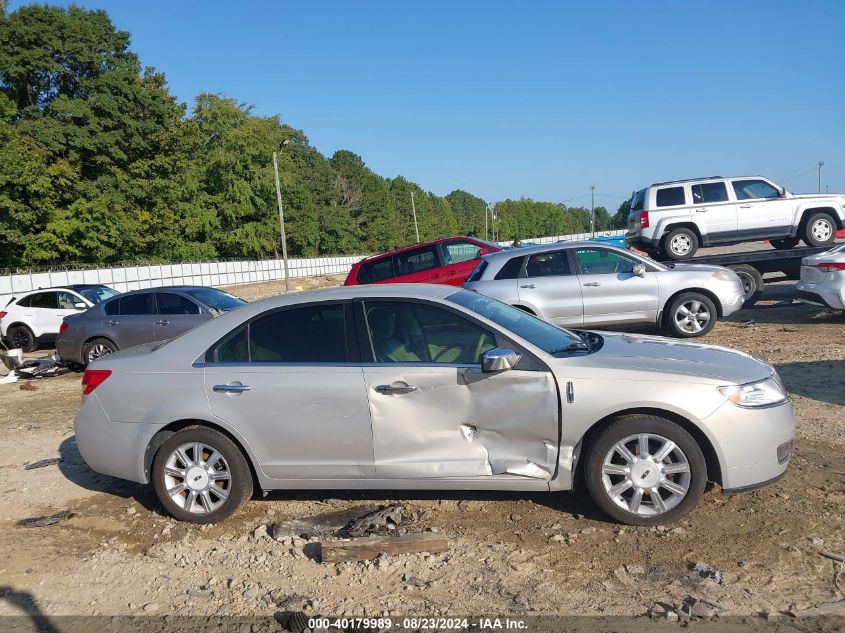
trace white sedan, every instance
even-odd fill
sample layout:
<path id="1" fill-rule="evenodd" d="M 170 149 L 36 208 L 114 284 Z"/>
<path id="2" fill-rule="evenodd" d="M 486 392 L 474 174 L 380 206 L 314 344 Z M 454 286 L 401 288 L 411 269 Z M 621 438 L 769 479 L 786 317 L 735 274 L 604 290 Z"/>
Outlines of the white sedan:
<path id="1" fill-rule="evenodd" d="M 797 296 L 802 302 L 818 305 L 823 305 L 838 310 L 845 310 L 845 244 L 841 244 L 829 251 L 806 257 L 802 259 L 800 281 L 797 285 Z"/>

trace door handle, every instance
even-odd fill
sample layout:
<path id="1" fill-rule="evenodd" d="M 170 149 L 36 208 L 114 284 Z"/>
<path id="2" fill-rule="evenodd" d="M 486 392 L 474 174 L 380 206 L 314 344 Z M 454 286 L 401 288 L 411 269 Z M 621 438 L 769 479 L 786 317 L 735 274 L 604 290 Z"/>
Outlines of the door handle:
<path id="1" fill-rule="evenodd" d="M 587 282 L 589 283 L 584 283 L 583 286 L 592 287 L 597 287 L 601 285 L 601 283 L 599 282 Z"/>
<path id="2" fill-rule="evenodd" d="M 744 204 L 740 205 L 740 208 L 750 208 L 753 206 L 750 204 Z"/>
<path id="3" fill-rule="evenodd" d="M 521 288 L 525 288 L 530 289 L 536 288 L 536 285 L 534 284 L 525 284 L 520 286 Z"/>
<path id="4" fill-rule="evenodd" d="M 161 325 L 168 325 L 170 322 L 167 320 L 162 319 L 162 320 L 157 321 L 156 324 Z"/>
<path id="5" fill-rule="evenodd" d="M 384 394 L 405 394 L 417 390 L 416 386 L 404 384 L 405 385 L 391 385 L 383 384 L 375 387 L 375 391 Z"/>
<path id="6" fill-rule="evenodd" d="M 251 389 L 251 386 L 247 385 L 237 384 L 227 384 L 223 385 L 213 385 L 213 392 L 224 393 L 240 393 L 252 390 Z"/>
<path id="7" fill-rule="evenodd" d="M 706 208 L 700 208 L 695 210 L 699 213 L 703 212 L 707 212 L 709 210 Z"/>
<path id="8" fill-rule="evenodd" d="M 119 324 L 119 321 L 115 320 L 108 320 L 107 323 L 109 325 L 114 326 Z"/>

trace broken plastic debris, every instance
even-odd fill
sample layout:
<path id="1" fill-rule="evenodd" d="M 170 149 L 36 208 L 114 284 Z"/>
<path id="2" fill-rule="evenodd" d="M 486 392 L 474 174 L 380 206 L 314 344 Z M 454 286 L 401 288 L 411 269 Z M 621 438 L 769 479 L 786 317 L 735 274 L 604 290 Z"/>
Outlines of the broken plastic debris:
<path id="1" fill-rule="evenodd" d="M 0 384 L 10 384 L 18 381 L 18 377 L 14 372 L 10 372 L 7 376 L 0 378 Z"/>
<path id="2" fill-rule="evenodd" d="M 479 432 L 478 428 L 476 426 L 469 424 L 461 424 L 460 426 L 461 432 L 464 438 L 468 441 L 472 441 L 478 438 Z"/>
<path id="3" fill-rule="evenodd" d="M 69 510 L 63 510 L 63 511 L 47 516 L 29 518 L 19 521 L 18 524 L 23 527 L 41 527 L 55 524 L 72 516 L 72 512 Z"/>
<path id="4" fill-rule="evenodd" d="M 56 457 L 37 461 L 27 465 L 23 470 L 30 470 L 44 467 L 61 463 L 62 459 L 61 457 Z"/>

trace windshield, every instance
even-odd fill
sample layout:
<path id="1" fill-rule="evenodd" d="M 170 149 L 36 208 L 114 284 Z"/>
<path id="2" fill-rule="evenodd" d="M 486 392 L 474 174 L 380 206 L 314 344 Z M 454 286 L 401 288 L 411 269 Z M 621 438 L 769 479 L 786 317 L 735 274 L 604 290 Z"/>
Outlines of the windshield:
<path id="1" fill-rule="evenodd" d="M 222 311 L 229 311 L 247 303 L 244 300 L 219 290 L 212 288 L 188 288 L 183 291 L 191 297 L 198 300 L 211 308 Z"/>
<path id="2" fill-rule="evenodd" d="M 94 287 L 77 289 L 76 292 L 93 304 L 97 304 L 103 301 L 119 294 L 117 291 L 105 286 L 98 286 Z"/>
<path id="3" fill-rule="evenodd" d="M 447 297 L 448 301 L 464 307 L 494 322 L 550 354 L 569 353 L 577 350 L 581 351 L 588 348 L 583 338 L 572 332 L 552 325 L 524 311 L 483 295 L 467 290 L 461 290 Z"/>

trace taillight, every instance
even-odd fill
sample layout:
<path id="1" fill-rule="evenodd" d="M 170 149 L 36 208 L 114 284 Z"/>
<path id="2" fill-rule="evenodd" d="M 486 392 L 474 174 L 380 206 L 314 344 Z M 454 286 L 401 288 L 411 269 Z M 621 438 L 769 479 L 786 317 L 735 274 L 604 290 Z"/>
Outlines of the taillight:
<path id="1" fill-rule="evenodd" d="M 825 272 L 841 271 L 845 271 L 845 263 L 833 262 L 821 262 L 823 263 L 814 264 L 813 266 Z"/>
<path id="2" fill-rule="evenodd" d="M 63 320 L 59 328 L 59 333 L 60 335 L 65 333 L 69 328 L 67 322 Z"/>
<path id="3" fill-rule="evenodd" d="M 643 228 L 649 228 L 649 216 L 647 211 L 643 211 L 639 213 L 640 227 Z"/>
<path id="4" fill-rule="evenodd" d="M 111 370 L 86 369 L 82 379 L 83 395 L 89 395 L 112 374 Z"/>
<path id="5" fill-rule="evenodd" d="M 5 311 L 0 311 L 0 319 L 4 318 L 7 314 L 7 312 Z"/>

